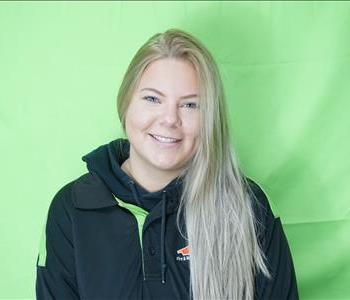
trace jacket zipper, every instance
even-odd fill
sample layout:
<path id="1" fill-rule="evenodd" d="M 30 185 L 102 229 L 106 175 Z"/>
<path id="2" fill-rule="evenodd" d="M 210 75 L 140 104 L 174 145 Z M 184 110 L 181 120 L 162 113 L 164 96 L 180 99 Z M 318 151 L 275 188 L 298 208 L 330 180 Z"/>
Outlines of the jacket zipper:
<path id="1" fill-rule="evenodd" d="M 141 239 L 143 238 L 143 235 L 141 230 L 141 235 L 139 235 L 139 239 L 141 254 L 142 264 L 143 280 L 144 281 L 146 280 L 145 277 L 144 263 L 143 248 Z M 137 227 L 138 229 L 138 225 L 139 225 L 136 217 L 132 212 L 131 214 L 133 215 L 134 219 L 136 222 Z"/>
<path id="2" fill-rule="evenodd" d="M 143 236 L 143 223 L 141 228 L 139 227 L 139 223 L 136 216 L 134 215 L 133 215 L 135 220 L 136 220 L 138 231 L 140 230 L 141 233 L 137 232 L 139 233 L 139 239 L 141 254 L 142 264 L 143 280 L 144 281 L 146 280 L 145 276 L 144 261 L 144 256 L 143 251 L 144 253 L 143 246 L 143 240 L 142 242 Z"/>
<path id="3" fill-rule="evenodd" d="M 143 244 L 142 240 L 143 238 L 143 226 L 146 218 L 148 214 L 148 212 L 143 209 L 142 208 L 132 204 L 128 203 L 125 202 L 118 198 L 113 194 L 113 195 L 117 202 L 119 206 L 120 206 L 128 210 L 128 211 L 134 218 L 136 222 L 139 238 L 140 247 L 141 253 L 142 263 L 143 281 L 145 281 L 146 280 L 145 275 L 144 265 Z"/>
<path id="4" fill-rule="evenodd" d="M 136 220 L 136 225 L 138 229 L 139 239 L 141 253 L 142 265 L 143 281 L 147 280 L 146 279 L 145 276 L 144 263 L 144 259 L 142 241 L 143 236 L 142 229 L 141 227 L 141 233 L 139 233 L 139 224 L 136 216 L 131 212 L 129 212 L 133 215 L 135 222 Z"/>
<path id="5" fill-rule="evenodd" d="M 144 263 L 143 253 L 143 249 L 141 248 L 142 259 L 142 263 L 143 277 L 143 281 L 147 280 L 145 278 Z"/>

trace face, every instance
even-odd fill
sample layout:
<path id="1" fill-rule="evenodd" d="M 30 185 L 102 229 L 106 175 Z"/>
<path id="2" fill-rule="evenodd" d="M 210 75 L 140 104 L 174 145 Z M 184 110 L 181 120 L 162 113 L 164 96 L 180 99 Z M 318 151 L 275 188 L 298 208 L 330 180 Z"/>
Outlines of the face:
<path id="1" fill-rule="evenodd" d="M 143 73 L 138 86 L 135 90 L 127 111 L 125 121 L 126 133 L 130 142 L 130 158 L 132 164 L 137 164 L 143 168 L 172 173 L 180 171 L 194 155 L 197 145 L 200 126 L 199 96 L 198 81 L 194 69 L 190 63 L 176 59 L 160 59 L 150 64 Z"/>

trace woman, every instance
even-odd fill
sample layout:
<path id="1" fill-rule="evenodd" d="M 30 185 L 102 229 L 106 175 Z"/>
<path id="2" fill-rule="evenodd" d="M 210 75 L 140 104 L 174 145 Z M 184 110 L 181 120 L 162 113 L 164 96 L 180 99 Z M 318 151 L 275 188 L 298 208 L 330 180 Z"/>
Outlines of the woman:
<path id="1" fill-rule="evenodd" d="M 163 33 L 154 35 L 141 47 L 132 60 L 122 81 L 117 100 L 118 114 L 127 138 L 119 138 L 95 149 L 83 157 L 89 172 L 62 187 L 57 193 L 51 203 L 37 261 L 36 293 L 38 299 L 234 299 L 299 299 L 292 257 L 279 218 L 274 217 L 265 194 L 256 183 L 242 175 L 236 159 L 231 144 L 222 83 L 215 61 L 203 44 L 190 34 L 177 29 L 170 29 Z"/>

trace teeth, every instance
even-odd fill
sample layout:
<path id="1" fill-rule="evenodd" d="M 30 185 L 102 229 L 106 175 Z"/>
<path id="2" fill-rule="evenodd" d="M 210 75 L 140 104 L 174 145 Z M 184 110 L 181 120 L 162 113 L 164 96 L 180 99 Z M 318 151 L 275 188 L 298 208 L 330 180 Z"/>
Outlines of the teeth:
<path id="1" fill-rule="evenodd" d="M 177 140 L 178 139 L 168 138 L 156 135 L 153 135 L 153 137 L 159 141 L 169 143 L 176 142 Z"/>

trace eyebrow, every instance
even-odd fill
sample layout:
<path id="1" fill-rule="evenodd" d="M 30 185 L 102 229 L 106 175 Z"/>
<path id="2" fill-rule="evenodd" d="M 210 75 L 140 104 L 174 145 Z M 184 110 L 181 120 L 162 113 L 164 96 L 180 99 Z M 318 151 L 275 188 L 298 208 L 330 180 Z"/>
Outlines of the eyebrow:
<path id="1" fill-rule="evenodd" d="M 139 91 L 148 90 L 149 90 L 154 92 L 164 97 L 166 96 L 163 93 L 156 89 L 152 88 L 144 88 Z M 191 94 L 184 96 L 180 97 L 180 99 L 186 99 L 193 98 L 199 96 L 196 94 Z"/>

